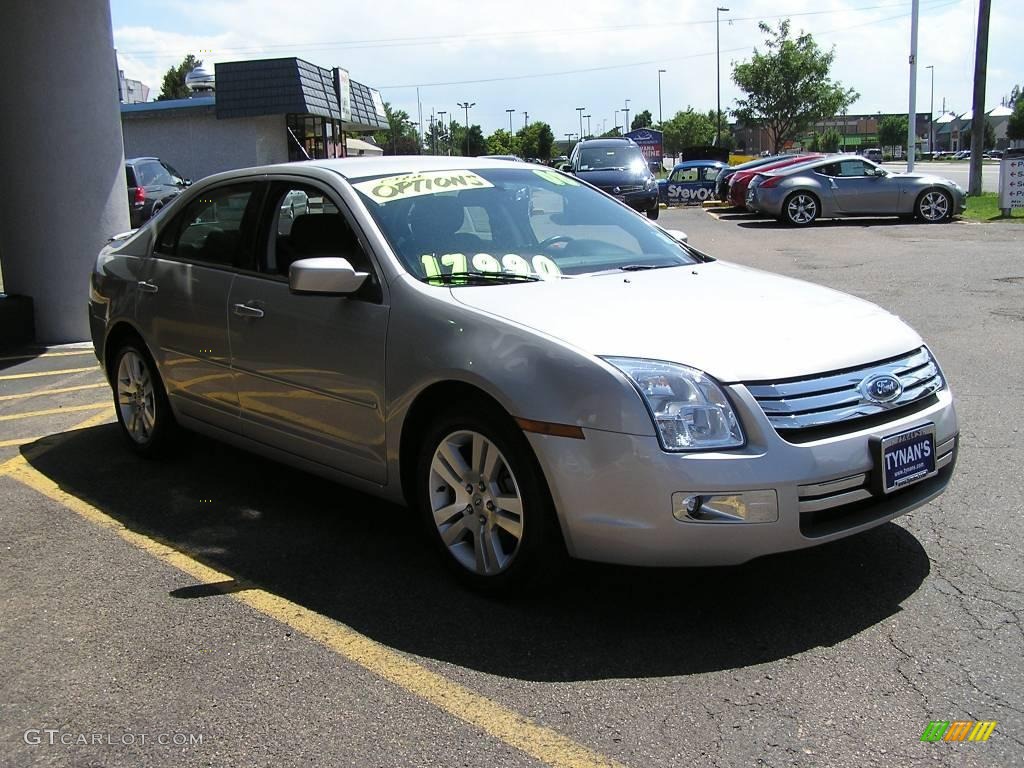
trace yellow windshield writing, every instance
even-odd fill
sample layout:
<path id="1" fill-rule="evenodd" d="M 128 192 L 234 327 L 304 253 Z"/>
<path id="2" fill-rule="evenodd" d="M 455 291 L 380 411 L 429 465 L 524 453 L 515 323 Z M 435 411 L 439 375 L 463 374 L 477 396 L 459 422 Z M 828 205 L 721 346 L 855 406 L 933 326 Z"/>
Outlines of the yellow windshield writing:
<path id="1" fill-rule="evenodd" d="M 355 183 L 354 188 L 363 193 L 376 203 L 382 205 L 390 201 L 469 188 L 494 187 L 487 180 L 468 170 L 428 172 L 395 176 Z"/>

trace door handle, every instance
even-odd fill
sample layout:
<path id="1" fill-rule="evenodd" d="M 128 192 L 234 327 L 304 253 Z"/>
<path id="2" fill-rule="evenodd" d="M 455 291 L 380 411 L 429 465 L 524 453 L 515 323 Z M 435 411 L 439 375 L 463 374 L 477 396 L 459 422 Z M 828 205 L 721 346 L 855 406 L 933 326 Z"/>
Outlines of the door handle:
<path id="1" fill-rule="evenodd" d="M 158 292 L 158 286 L 152 283 L 145 281 L 138 281 L 137 286 L 141 292 L 154 294 Z"/>
<path id="2" fill-rule="evenodd" d="M 245 304 L 235 304 L 233 307 L 234 314 L 241 317 L 261 318 L 265 315 L 262 309 Z"/>

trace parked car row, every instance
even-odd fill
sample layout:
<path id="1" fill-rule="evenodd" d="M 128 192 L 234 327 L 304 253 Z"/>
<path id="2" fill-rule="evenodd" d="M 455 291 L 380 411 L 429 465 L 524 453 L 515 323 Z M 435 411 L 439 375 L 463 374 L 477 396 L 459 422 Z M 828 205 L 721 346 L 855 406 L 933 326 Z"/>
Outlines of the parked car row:
<path id="1" fill-rule="evenodd" d="M 172 450 L 181 426 L 414 508 L 432 545 L 458 575 L 478 589 L 511 591 L 531 583 L 550 588 L 563 557 L 649 566 L 736 564 L 766 554 L 823 544 L 879 526 L 943 493 L 955 468 L 959 431 L 951 392 L 934 356 L 915 330 L 882 308 L 823 287 L 717 261 L 580 180 L 633 167 L 633 148 L 621 142 L 577 147 L 572 176 L 541 165 L 459 157 L 389 157 L 315 161 L 232 171 L 204 179 L 169 202 L 160 216 L 101 250 L 91 277 L 89 317 L 95 350 L 111 385 L 119 427 L 127 444 L 147 458 Z M 757 200 L 782 187 L 782 212 L 797 193 L 803 224 L 815 219 L 806 202 L 818 194 L 817 212 L 851 178 L 827 165 L 868 161 L 844 157 L 766 173 Z M 862 182 L 920 202 L 917 185 L 864 168 Z M 686 317 L 715 319 L 705 332 Z M 636 179 L 650 173 L 641 157 Z M 418 523 L 395 515 L 396 526 Z"/>

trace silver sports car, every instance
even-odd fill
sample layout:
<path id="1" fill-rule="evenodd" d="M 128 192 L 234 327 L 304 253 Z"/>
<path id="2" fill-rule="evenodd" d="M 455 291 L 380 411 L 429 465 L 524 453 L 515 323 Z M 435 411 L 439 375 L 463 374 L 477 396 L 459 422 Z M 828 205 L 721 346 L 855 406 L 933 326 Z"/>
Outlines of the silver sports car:
<path id="1" fill-rule="evenodd" d="M 955 214 L 962 213 L 966 206 L 966 197 L 963 189 L 953 181 L 933 175 L 914 173 L 893 173 L 864 158 L 847 154 L 836 154 L 798 165 L 757 175 L 748 188 L 746 203 L 748 209 L 769 215 L 796 226 L 807 226 L 817 219 L 856 216 L 891 215 L 918 219 L 930 223 L 946 222 Z"/>
<path id="2" fill-rule="evenodd" d="M 163 215 L 101 251 L 90 283 L 90 318 L 95 349 L 113 388 L 119 425 L 129 446 L 148 458 L 175 447 L 178 427 L 203 433 L 414 508 L 434 545 L 456 573 L 480 588 L 501 589 L 554 579 L 550 566 L 565 556 L 638 565 L 721 565 L 835 540 L 882 524 L 940 495 L 953 475 L 959 431 L 951 392 L 934 356 L 917 333 L 888 311 L 826 288 L 716 261 L 575 177 L 542 166 L 478 158 L 386 157 L 314 161 L 228 172 L 199 181 L 172 202 Z M 367 505 L 397 527 L 418 523 L 386 506 Z"/>

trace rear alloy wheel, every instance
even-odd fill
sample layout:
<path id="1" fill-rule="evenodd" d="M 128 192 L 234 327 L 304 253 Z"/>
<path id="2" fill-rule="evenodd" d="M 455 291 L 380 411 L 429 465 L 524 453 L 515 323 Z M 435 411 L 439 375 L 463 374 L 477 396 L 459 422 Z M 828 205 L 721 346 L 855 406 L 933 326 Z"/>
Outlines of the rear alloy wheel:
<path id="1" fill-rule="evenodd" d="M 783 208 L 784 220 L 795 226 L 806 226 L 814 222 L 820 213 L 818 200 L 813 195 L 803 192 L 795 192 L 786 199 Z"/>
<path id="2" fill-rule="evenodd" d="M 167 449 L 174 436 L 176 425 L 161 380 L 149 355 L 132 344 L 127 344 L 118 351 L 115 364 L 114 393 L 117 420 L 126 439 L 136 452 L 146 457 L 155 457 Z"/>
<path id="3" fill-rule="evenodd" d="M 481 409 L 471 408 L 439 418 L 426 435 L 416 468 L 418 479 L 415 490 L 423 519 L 430 535 L 457 576 L 472 587 L 490 593 L 508 593 L 533 586 L 542 571 L 551 574 L 551 566 L 557 568 L 563 551 L 549 493 L 528 443 L 521 431 Z"/>
<path id="4" fill-rule="evenodd" d="M 952 214 L 952 200 L 949 194 L 941 190 L 933 189 L 922 194 L 918 200 L 917 207 L 917 213 L 921 220 L 927 223 L 940 223 L 948 220 Z"/>

